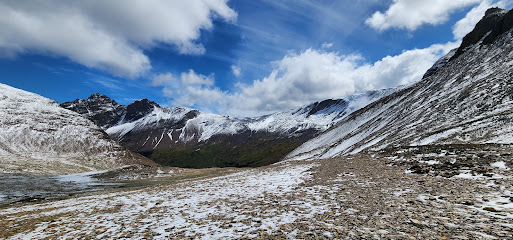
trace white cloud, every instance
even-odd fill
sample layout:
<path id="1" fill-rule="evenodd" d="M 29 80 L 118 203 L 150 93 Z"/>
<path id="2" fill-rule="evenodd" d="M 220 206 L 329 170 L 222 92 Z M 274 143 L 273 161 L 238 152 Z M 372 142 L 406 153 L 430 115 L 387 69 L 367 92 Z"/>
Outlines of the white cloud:
<path id="1" fill-rule="evenodd" d="M 449 43 L 445 44 L 436 44 L 424 49 L 417 49 L 406 51 L 396 56 L 388 56 L 372 64 L 366 63 L 360 55 L 341 55 L 335 52 L 328 52 L 320 50 L 309 49 L 298 54 L 289 54 L 279 61 L 274 63 L 275 68 L 268 76 L 260 80 L 255 80 L 250 85 L 238 84 L 238 91 L 228 93 L 213 87 L 213 77 L 211 78 L 212 84 L 194 85 L 183 82 L 184 75 L 195 74 L 191 69 L 188 73 L 182 73 L 181 86 L 172 86 L 168 83 L 164 89 L 173 99 L 171 105 L 178 106 L 196 107 L 204 111 L 209 111 L 238 116 L 254 116 L 273 112 L 287 110 L 305 104 L 330 98 L 342 98 L 355 93 L 376 89 L 394 87 L 419 81 L 436 60 L 458 45 L 457 43 Z M 206 78 L 202 75 L 197 75 L 201 78 Z M 160 81 L 158 77 L 153 81 Z M 170 81 L 175 83 L 180 81 Z"/>
<path id="2" fill-rule="evenodd" d="M 457 46 L 454 42 L 442 45 L 437 44 L 424 49 L 417 49 L 406 51 L 396 56 L 388 56 L 372 64 L 364 63 L 362 57 L 358 55 L 340 55 L 336 53 L 309 49 L 299 54 L 289 54 L 276 64 L 275 70 L 266 78 L 254 81 L 251 85 L 242 86 L 236 102 L 244 104 L 240 106 L 231 106 L 230 109 L 253 109 L 264 112 L 270 112 L 280 110 L 286 110 L 296 106 L 330 98 L 342 98 L 352 94 L 369 90 L 394 87 L 419 81 L 423 75 L 432 65 L 438 59 Z"/>
<path id="3" fill-rule="evenodd" d="M 177 81 L 173 75 L 174 74 L 168 73 L 164 73 L 162 74 L 157 74 L 153 76 L 152 81 L 152 85 L 155 86 L 166 86 L 171 84 L 175 81 Z"/>
<path id="4" fill-rule="evenodd" d="M 172 98 L 173 105 L 177 106 L 194 107 L 198 106 L 213 111 L 217 111 L 217 105 L 225 106 L 223 99 L 228 93 L 220 91 L 219 89 L 214 86 L 214 74 L 207 75 L 197 74 L 194 70 L 190 69 L 189 71 L 181 73 L 179 78 L 175 77 L 172 73 L 167 73 L 157 74 L 152 77 L 152 86 L 161 86 L 164 96 Z"/>
<path id="5" fill-rule="evenodd" d="M 500 1 L 495 3 L 490 0 L 485 0 L 479 5 L 470 10 L 463 19 L 459 20 L 453 27 L 453 31 L 454 39 L 459 40 L 463 38 L 467 34 L 472 31 L 475 26 L 482 18 L 485 14 L 486 10 L 492 7 L 496 7 L 505 8 L 506 3 L 504 1 Z"/>
<path id="6" fill-rule="evenodd" d="M 214 79 L 213 74 L 207 76 L 200 74 L 196 74 L 191 68 L 186 74 L 185 72 L 181 74 L 181 80 L 182 84 L 187 85 L 199 85 L 212 86 L 214 83 Z"/>
<path id="7" fill-rule="evenodd" d="M 227 92 L 222 92 L 219 88 L 211 87 L 202 87 L 186 86 L 177 96 L 171 103 L 175 106 L 180 106 L 195 107 L 201 110 L 209 112 L 216 112 L 221 113 L 226 111 L 226 107 L 230 106 L 235 103 L 229 102 L 236 99 Z"/>
<path id="8" fill-rule="evenodd" d="M 241 68 L 239 66 L 233 65 L 231 66 L 232 72 L 235 75 L 233 76 L 240 77 L 241 73 Z"/>
<path id="9" fill-rule="evenodd" d="M 177 43 L 178 49 L 180 54 L 191 55 L 201 55 L 205 53 L 206 51 L 206 50 L 202 44 L 199 44 L 190 42 L 187 42 L 183 43 Z"/>
<path id="10" fill-rule="evenodd" d="M 443 23 L 449 19 L 449 15 L 456 10 L 482 2 L 487 0 L 393 0 L 393 2 L 387 10 L 383 13 L 378 11 L 365 21 L 366 24 L 377 30 L 382 31 L 392 28 L 407 29 L 412 31 L 425 24 L 435 25 Z"/>
<path id="11" fill-rule="evenodd" d="M 333 45 L 333 43 L 326 43 L 326 42 L 322 44 L 322 49 L 324 49 L 331 48 Z"/>
<path id="12" fill-rule="evenodd" d="M 68 0 L 58 0 L 36 1 L 18 0 L 18 1 L 0 1 L 0 53 L 6 56 L 13 56 L 33 51 L 63 56 L 88 67 L 102 69 L 122 77 L 137 77 L 151 68 L 150 60 L 142 51 L 161 43 L 166 43 L 176 46 L 178 51 L 183 54 L 202 54 L 206 51 L 203 46 L 194 42 L 200 35 L 200 29 L 211 29 L 213 17 L 228 21 L 235 21 L 237 14 L 227 4 L 227 0 L 111 0 L 107 1 L 99 0 L 78 1 Z"/>

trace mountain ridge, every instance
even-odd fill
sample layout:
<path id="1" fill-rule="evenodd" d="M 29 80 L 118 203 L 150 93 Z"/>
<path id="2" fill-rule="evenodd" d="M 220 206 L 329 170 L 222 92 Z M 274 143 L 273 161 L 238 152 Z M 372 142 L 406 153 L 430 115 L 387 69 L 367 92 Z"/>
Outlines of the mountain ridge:
<path id="1" fill-rule="evenodd" d="M 409 87 L 396 92 L 370 104 L 364 108 L 354 112 L 330 130 L 305 143 L 286 157 L 290 159 L 326 158 L 355 153 L 365 150 L 378 150 L 389 147 L 435 144 L 492 143 L 513 143 L 513 129 L 507 124 L 513 121 L 513 112 L 509 106 L 513 102 L 512 73 L 510 69 L 513 65 L 512 29 L 509 30 L 496 37 L 493 43 L 483 43 L 490 34 L 485 34 L 478 42 L 466 47 L 460 55 L 448 56 L 442 59 L 450 59 L 420 81 Z M 497 20 L 496 17 L 509 18 L 513 13 L 509 11 L 490 11 L 467 36 L 480 35 L 475 33 L 488 32 L 482 27 L 495 28 L 486 24 L 491 18 L 498 24 L 503 24 L 503 20 Z"/>
<path id="2" fill-rule="evenodd" d="M 157 158 L 154 153 L 160 156 L 160 162 L 169 165 L 177 166 L 168 162 L 161 152 L 167 152 L 168 157 L 181 162 L 178 166 L 195 167 L 195 165 L 208 166 L 235 166 L 239 167 L 252 166 L 260 166 L 279 161 L 286 154 L 305 141 L 328 128 L 351 112 L 364 106 L 368 103 L 397 90 L 395 88 L 368 92 L 351 96 L 346 99 L 329 99 L 313 103 L 287 111 L 251 118 L 236 118 L 201 112 L 197 110 L 180 107 L 170 108 L 162 107 L 157 104 L 146 99 L 136 101 L 125 108 L 129 109 L 136 105 L 141 106 L 135 118 L 127 117 L 127 111 L 118 123 L 105 129 L 109 136 L 127 148 L 145 155 L 153 159 Z M 205 150 L 214 163 L 203 165 L 200 158 L 205 156 L 198 155 L 198 150 Z M 183 155 L 185 151 L 186 155 L 179 158 L 192 158 L 196 164 L 189 165 L 174 155 Z M 256 155 L 245 160 L 238 161 L 235 156 L 243 158 L 252 154 Z M 71 103 L 84 103 L 87 101 L 78 99 Z M 68 101 L 60 106 L 67 107 L 72 105 Z M 209 151 L 215 151 L 219 156 L 212 155 Z M 84 117 L 95 118 L 86 113 Z M 78 109 L 75 104 L 71 110 Z M 98 116 L 105 113 L 97 112 Z M 177 150 L 170 153 L 170 149 Z M 280 145 L 283 149 L 275 147 Z M 255 151 L 259 153 L 250 153 Z"/>

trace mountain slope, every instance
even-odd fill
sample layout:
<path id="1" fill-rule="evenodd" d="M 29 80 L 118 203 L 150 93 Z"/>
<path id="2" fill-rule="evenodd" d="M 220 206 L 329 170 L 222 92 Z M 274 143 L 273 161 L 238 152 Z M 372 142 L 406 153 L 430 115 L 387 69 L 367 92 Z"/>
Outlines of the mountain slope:
<path id="1" fill-rule="evenodd" d="M 60 107 L 56 102 L 38 95 L 0 84 L 0 172 L 7 173 L 65 174 L 70 173 L 101 170 L 132 164 L 137 164 L 141 163 L 152 164 L 149 160 L 128 151 L 114 142 L 98 127 L 92 122 L 82 117 L 78 114 Z"/>
<path id="2" fill-rule="evenodd" d="M 363 150 L 400 146 L 435 144 L 470 143 L 513 143 L 513 85 L 513 53 L 512 26 L 513 12 L 496 9 L 490 9 L 472 32 L 466 37 L 454 56 L 447 56 L 448 61 L 443 61 L 422 80 L 410 87 L 387 96 L 352 114 L 328 131 L 304 144 L 289 154 L 288 158 L 302 159 L 307 158 L 327 158 L 339 155 L 359 152 Z M 501 34 L 495 34 L 495 29 L 500 29 Z M 508 30 L 504 31 L 506 25 Z"/>
<path id="3" fill-rule="evenodd" d="M 266 165 L 281 160 L 285 155 L 304 142 L 319 133 L 325 130 L 352 112 L 396 90 L 391 89 L 368 92 L 352 96 L 346 99 L 328 100 L 314 103 L 295 109 L 255 118 L 235 118 L 213 114 L 209 114 L 186 108 L 164 108 L 146 99 L 137 101 L 127 106 L 127 111 L 119 124 L 106 129 L 109 136 L 131 150 L 142 153 L 160 163 L 168 165 L 184 167 L 214 167 L 234 166 L 238 167 Z M 130 113 L 130 108 L 139 110 Z M 83 100 L 76 100 L 73 102 L 86 102 Z M 63 103 L 64 108 L 70 103 Z M 86 114 L 85 117 L 95 118 Z"/>

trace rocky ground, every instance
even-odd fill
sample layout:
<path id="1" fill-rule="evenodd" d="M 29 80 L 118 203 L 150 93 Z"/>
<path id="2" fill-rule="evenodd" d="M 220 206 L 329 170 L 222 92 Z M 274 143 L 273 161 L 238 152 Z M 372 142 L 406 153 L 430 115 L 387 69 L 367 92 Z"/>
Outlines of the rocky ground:
<path id="1" fill-rule="evenodd" d="M 0 209 L 0 233 L 0 237 L 13 239 L 28 238 L 114 238 L 182 239 L 186 238 L 217 239 L 282 239 L 444 239 L 502 239 L 510 237 L 513 230 L 513 189 L 509 164 L 506 159 L 504 166 L 492 160 L 487 174 L 474 173 L 463 169 L 450 177 L 443 177 L 435 171 L 420 174 L 412 173 L 412 165 L 377 153 L 371 153 L 333 159 L 295 162 L 291 161 L 255 169 L 228 170 L 199 178 L 184 178 L 180 180 L 142 188 L 116 190 L 56 201 L 11 206 Z"/>

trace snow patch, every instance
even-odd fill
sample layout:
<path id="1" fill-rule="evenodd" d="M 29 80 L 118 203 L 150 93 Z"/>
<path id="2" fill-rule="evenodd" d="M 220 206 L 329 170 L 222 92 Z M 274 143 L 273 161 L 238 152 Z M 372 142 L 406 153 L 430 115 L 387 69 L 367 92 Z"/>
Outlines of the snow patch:
<path id="1" fill-rule="evenodd" d="M 505 162 L 503 161 L 497 161 L 499 162 L 492 163 L 491 166 L 492 167 L 498 168 L 504 170 L 509 170 L 509 168 L 507 167 Z"/>

